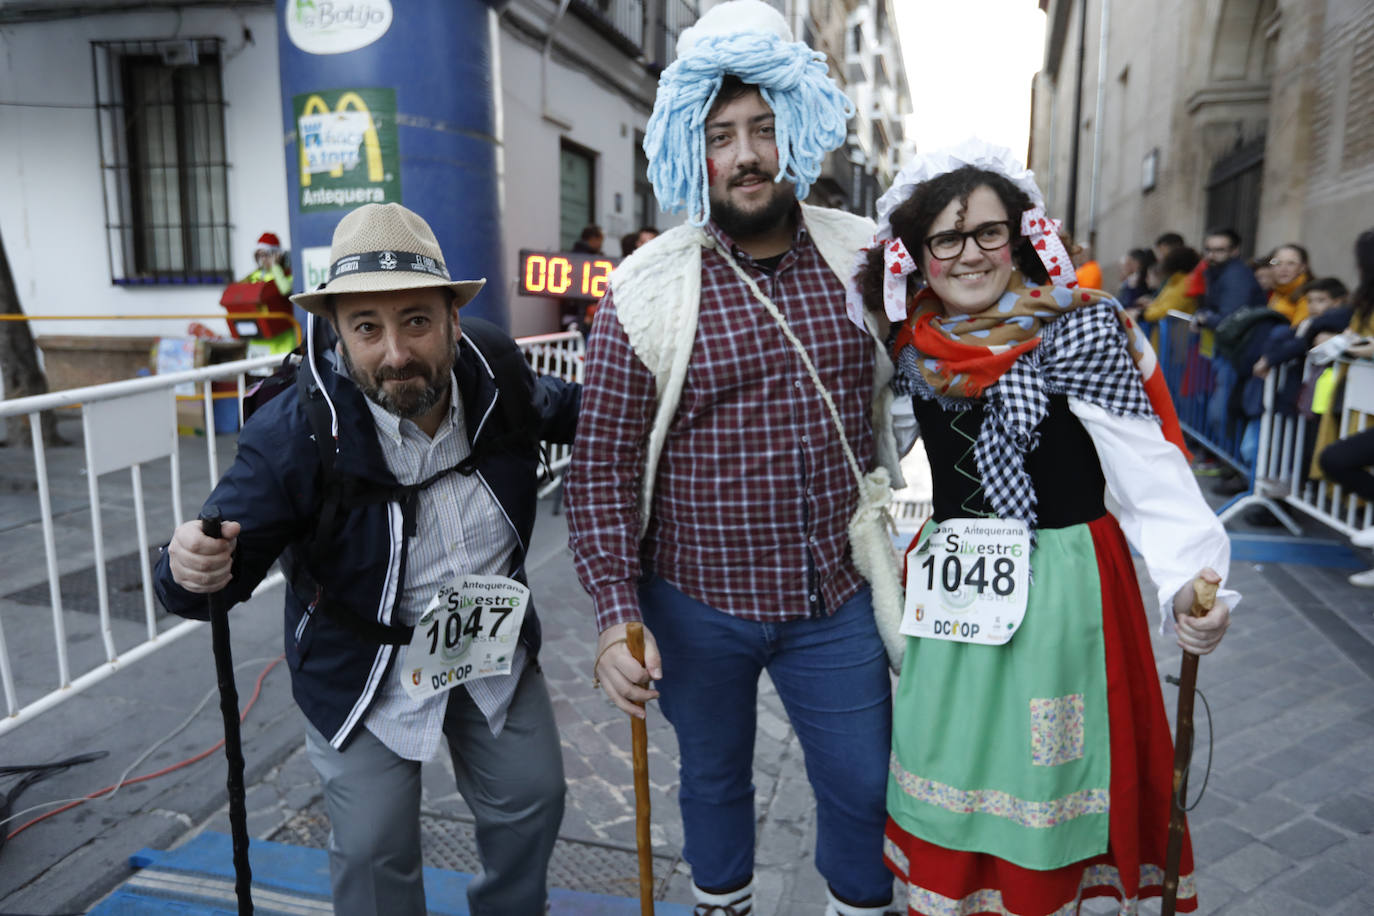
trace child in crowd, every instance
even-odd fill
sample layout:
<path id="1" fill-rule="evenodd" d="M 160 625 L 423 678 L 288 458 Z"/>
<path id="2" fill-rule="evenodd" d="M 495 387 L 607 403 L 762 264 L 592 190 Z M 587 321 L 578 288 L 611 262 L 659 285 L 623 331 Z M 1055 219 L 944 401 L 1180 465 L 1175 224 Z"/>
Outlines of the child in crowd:
<path id="1" fill-rule="evenodd" d="M 1324 278 L 1310 282 L 1298 292 L 1307 303 L 1308 316 L 1295 327 L 1274 327 L 1266 341 L 1263 354 L 1252 366 L 1252 375 L 1261 382 L 1273 371 L 1288 363 L 1298 362 L 1299 366 L 1288 372 L 1281 382 L 1276 405 L 1281 412 L 1291 413 L 1295 407 L 1302 378 L 1300 361 L 1311 348 L 1340 333 L 1349 325 L 1353 310 L 1346 305 L 1347 287 L 1338 278 Z"/>
<path id="2" fill-rule="evenodd" d="M 1256 418 L 1262 413 L 1264 384 L 1271 373 L 1279 372 L 1273 407 L 1277 413 L 1289 416 L 1299 416 L 1298 401 L 1304 383 L 1312 384 L 1324 367 L 1314 369 L 1305 377 L 1304 360 L 1311 349 L 1343 331 L 1352 319 L 1352 309 L 1346 305 L 1348 288 L 1338 278 L 1323 278 L 1309 283 L 1297 291 L 1307 304 L 1308 316 L 1295 327 L 1280 324 L 1270 330 L 1262 346 L 1262 354 L 1254 363 L 1242 397 L 1243 407 L 1248 416 Z M 1316 424 L 1303 415 L 1301 419 L 1303 450 L 1300 467 L 1306 468 L 1310 465 L 1316 437 Z"/>

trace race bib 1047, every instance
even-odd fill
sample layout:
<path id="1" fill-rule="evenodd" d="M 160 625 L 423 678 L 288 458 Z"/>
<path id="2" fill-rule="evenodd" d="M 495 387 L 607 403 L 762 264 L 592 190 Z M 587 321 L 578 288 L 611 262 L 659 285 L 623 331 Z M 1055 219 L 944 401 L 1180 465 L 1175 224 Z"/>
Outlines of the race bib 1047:
<path id="1" fill-rule="evenodd" d="M 1011 640 L 1026 614 L 1030 548 L 1027 527 L 1019 520 L 964 518 L 944 521 L 907 556 L 906 601 L 901 633 L 913 636 L 987 645 L 1002 645 Z"/>
<path id="2" fill-rule="evenodd" d="M 480 678 L 509 673 L 530 596 L 528 587 L 509 578 L 498 576 L 460 575 L 441 588 L 427 607 L 416 627 L 405 658 L 408 673 L 402 683 L 410 697 L 420 699 L 451 689 L 459 684 Z"/>

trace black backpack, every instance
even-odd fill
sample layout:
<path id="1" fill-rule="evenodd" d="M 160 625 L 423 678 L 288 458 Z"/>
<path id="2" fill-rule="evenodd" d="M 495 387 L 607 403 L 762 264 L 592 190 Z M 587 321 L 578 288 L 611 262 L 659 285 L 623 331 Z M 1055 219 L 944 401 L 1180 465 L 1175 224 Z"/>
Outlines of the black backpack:
<path id="1" fill-rule="evenodd" d="M 407 538 L 416 534 L 416 506 L 419 493 L 451 473 L 472 474 L 481 459 L 494 452 L 537 448 L 539 418 L 533 405 L 535 379 L 520 349 L 509 336 L 491 323 L 476 318 L 462 321 L 462 336 L 476 348 L 493 372 L 505 421 L 501 434 L 484 437 L 464 460 L 415 484 L 390 486 L 336 471 L 331 411 L 311 372 L 302 370 L 304 359 L 301 346 L 289 353 L 271 375 L 251 387 L 243 397 L 244 421 L 288 388 L 296 387 L 318 449 L 321 479 L 314 531 L 305 540 L 306 557 L 297 557 L 293 548 L 283 555 L 283 568 L 297 593 L 316 595 L 313 604 L 343 626 L 371 642 L 401 645 L 410 643 L 412 627 L 385 625 L 338 608 L 334 601 L 326 600 L 322 587 L 309 576 L 306 567 L 318 565 L 342 512 L 365 505 L 398 502 L 402 506 L 403 532 Z"/>

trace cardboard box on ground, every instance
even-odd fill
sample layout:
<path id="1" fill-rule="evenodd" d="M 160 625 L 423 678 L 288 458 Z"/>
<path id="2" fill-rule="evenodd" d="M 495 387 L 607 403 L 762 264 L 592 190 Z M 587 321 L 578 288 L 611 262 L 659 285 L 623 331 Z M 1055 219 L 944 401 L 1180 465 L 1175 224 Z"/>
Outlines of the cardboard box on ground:
<path id="1" fill-rule="evenodd" d="M 153 362 L 158 374 L 182 371 L 246 358 L 246 342 L 241 340 L 209 340 L 196 337 L 170 337 L 157 339 Z M 203 384 L 178 385 L 176 410 L 178 435 L 206 436 L 206 426 Z M 237 382 L 232 379 L 212 382 L 215 430 L 217 434 L 237 432 L 239 423 Z"/>

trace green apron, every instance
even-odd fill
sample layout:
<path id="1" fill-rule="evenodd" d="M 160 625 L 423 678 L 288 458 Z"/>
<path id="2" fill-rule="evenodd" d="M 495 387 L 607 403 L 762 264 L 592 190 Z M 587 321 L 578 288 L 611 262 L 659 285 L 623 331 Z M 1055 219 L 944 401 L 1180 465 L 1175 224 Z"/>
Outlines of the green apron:
<path id="1" fill-rule="evenodd" d="M 1040 531 L 1031 562 L 1034 572 L 1025 619 L 1012 641 L 1000 647 L 910 637 L 894 705 L 893 745 L 887 795 L 889 815 L 909 834 L 943 848 L 991 854 L 1025 868 L 1048 871 L 1107 851 L 1109 822 L 1110 750 L 1101 590 L 1095 546 L 1087 524 Z M 922 541 L 936 528 L 927 522 Z"/>

